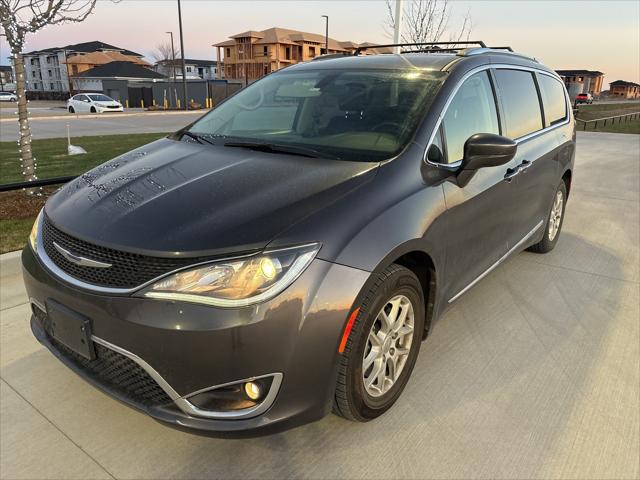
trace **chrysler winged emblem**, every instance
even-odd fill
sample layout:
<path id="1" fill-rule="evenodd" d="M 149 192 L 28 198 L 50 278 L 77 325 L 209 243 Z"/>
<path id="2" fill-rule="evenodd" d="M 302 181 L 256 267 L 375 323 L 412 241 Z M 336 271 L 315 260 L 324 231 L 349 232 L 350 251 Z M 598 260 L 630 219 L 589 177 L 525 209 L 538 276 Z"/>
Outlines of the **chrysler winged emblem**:
<path id="1" fill-rule="evenodd" d="M 99 268 L 108 268 L 112 266 L 112 264 L 102 262 L 88 258 L 77 255 L 64 248 L 54 241 L 53 245 L 58 252 L 68 261 L 77 265 L 86 267 Z"/>

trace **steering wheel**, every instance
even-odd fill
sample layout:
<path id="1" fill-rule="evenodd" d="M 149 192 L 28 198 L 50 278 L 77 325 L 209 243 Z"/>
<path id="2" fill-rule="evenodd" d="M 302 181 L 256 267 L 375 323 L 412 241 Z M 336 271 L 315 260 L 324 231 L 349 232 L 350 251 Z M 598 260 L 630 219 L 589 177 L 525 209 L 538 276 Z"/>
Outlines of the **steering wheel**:
<path id="1" fill-rule="evenodd" d="M 402 124 L 397 123 L 388 121 L 389 122 L 383 122 L 373 127 L 372 130 L 374 132 L 388 133 L 393 134 L 397 134 L 401 133 L 404 128 Z"/>

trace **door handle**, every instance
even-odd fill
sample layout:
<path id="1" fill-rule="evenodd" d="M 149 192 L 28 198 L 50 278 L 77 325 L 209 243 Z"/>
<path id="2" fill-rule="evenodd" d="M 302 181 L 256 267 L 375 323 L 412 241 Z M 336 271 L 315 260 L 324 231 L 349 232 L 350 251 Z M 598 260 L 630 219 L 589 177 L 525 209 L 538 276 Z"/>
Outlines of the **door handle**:
<path id="1" fill-rule="evenodd" d="M 507 169 L 507 170 L 504 176 L 504 180 L 508 182 L 511 182 L 513 178 L 514 177 L 520 173 L 520 171 L 519 166 L 516 167 Z"/>
<path id="2" fill-rule="evenodd" d="M 520 172 L 526 172 L 526 170 L 532 166 L 532 162 L 527 160 L 523 160 L 521 164 L 516 168 L 518 168 Z"/>

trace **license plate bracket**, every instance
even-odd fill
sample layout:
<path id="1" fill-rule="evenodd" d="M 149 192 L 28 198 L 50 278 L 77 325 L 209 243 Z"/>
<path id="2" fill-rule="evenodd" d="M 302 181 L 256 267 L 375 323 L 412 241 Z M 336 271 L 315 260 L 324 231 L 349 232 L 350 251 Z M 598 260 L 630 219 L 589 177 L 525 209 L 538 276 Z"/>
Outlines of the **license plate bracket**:
<path id="1" fill-rule="evenodd" d="M 79 354 L 87 359 L 92 360 L 96 358 L 94 344 L 91 338 L 91 322 L 89 318 L 82 315 L 53 300 L 49 300 L 46 305 L 49 322 L 49 332 L 53 338 L 75 352 Z"/>

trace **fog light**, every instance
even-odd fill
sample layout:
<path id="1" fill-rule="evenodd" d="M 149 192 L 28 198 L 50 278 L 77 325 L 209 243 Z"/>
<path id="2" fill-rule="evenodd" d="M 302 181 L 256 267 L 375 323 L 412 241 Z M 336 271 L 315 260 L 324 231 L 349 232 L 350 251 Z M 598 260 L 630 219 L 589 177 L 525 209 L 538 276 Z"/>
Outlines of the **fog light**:
<path id="1" fill-rule="evenodd" d="M 262 395 L 262 390 L 259 384 L 252 382 L 247 382 L 244 386 L 245 393 L 251 400 L 255 401 L 259 399 Z"/>

